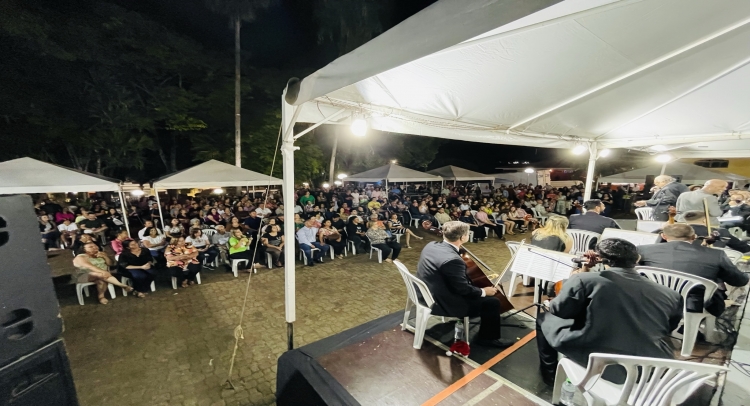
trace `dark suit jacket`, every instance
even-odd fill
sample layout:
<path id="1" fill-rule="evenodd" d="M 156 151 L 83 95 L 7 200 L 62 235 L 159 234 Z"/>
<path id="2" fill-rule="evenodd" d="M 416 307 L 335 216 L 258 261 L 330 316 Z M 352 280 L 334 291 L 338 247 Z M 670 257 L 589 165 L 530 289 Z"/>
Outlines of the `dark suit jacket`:
<path id="1" fill-rule="evenodd" d="M 653 209 L 654 213 L 654 220 L 659 221 L 664 221 L 668 220 L 668 214 L 666 212 L 669 206 L 675 206 L 679 195 L 688 191 L 687 186 L 681 183 L 673 182 L 668 184 L 653 195 L 652 198 L 647 201 L 647 205 Z"/>
<path id="2" fill-rule="evenodd" d="M 733 286 L 743 286 L 748 283 L 749 277 L 737 269 L 725 253 L 720 250 L 679 241 L 673 241 L 664 243 L 638 246 L 638 250 L 641 256 L 640 265 L 662 268 L 687 273 L 717 282 L 723 281 Z"/>
<path id="3" fill-rule="evenodd" d="M 584 214 L 571 215 L 569 219 L 569 229 L 573 229 L 589 231 L 601 234 L 605 228 L 613 228 L 620 229 L 619 225 L 612 219 L 596 213 L 596 212 L 589 211 Z"/>
<path id="4" fill-rule="evenodd" d="M 482 297 L 482 289 L 473 286 L 466 272 L 466 265 L 459 255 L 455 247 L 445 242 L 431 242 L 426 245 L 421 254 L 417 269 L 417 277 L 426 283 L 435 301 L 432 310 L 433 314 L 442 316 L 463 317 L 469 312 L 469 302 Z"/>
<path id="5" fill-rule="evenodd" d="M 712 227 L 712 231 L 718 231 L 721 238 L 713 244 L 714 247 L 721 248 L 729 248 L 744 253 L 750 252 L 750 245 L 746 242 L 740 240 L 734 236 L 725 228 L 718 228 Z M 697 236 L 706 237 L 708 234 L 707 226 L 695 224 L 690 224 Z M 701 245 L 702 241 L 698 239 L 696 239 L 693 244 Z"/>
<path id="6" fill-rule="evenodd" d="M 677 327 L 682 317 L 683 305 L 682 297 L 675 291 L 650 281 L 632 269 L 612 268 L 599 272 L 577 273 L 565 282 L 559 295 L 550 302 L 550 313 L 542 313 L 541 330 L 551 346 L 582 365 L 587 365 L 589 354 L 597 352 L 664 358 L 674 358 L 673 349 L 666 337 Z"/>

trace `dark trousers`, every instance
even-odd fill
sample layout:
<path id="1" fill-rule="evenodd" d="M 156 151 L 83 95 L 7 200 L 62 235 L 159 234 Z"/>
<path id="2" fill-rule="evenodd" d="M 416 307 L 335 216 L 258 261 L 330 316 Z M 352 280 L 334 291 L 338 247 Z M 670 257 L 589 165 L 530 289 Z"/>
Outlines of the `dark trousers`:
<path id="1" fill-rule="evenodd" d="M 266 252 L 272 256 L 272 262 L 277 263 L 279 262 L 283 255 L 283 248 L 280 250 L 270 248 L 266 248 Z"/>
<path id="2" fill-rule="evenodd" d="M 500 338 L 500 327 L 501 323 L 500 312 L 500 300 L 494 297 L 483 297 L 469 301 L 469 308 L 467 316 L 472 317 L 480 317 L 481 321 L 480 328 L 476 338 L 483 340 L 492 340 Z"/>
<path id="3" fill-rule="evenodd" d="M 142 269 L 127 269 L 125 273 L 127 277 L 131 279 L 134 290 L 140 292 L 145 293 L 150 292 L 150 284 L 154 281 L 155 277 L 155 273 L 153 269 L 144 270 Z"/>
<path id="4" fill-rule="evenodd" d="M 334 254 L 337 256 L 342 254 L 346 245 L 346 243 L 344 239 L 343 238 L 339 241 L 331 240 L 326 240 L 326 243 L 332 247 L 334 251 Z"/>
<path id="5" fill-rule="evenodd" d="M 201 264 L 205 262 L 205 263 L 210 264 L 212 264 L 218 255 L 219 254 L 219 250 L 215 247 L 210 247 L 204 252 L 200 252 L 198 256 L 198 261 L 202 263 Z"/>
<path id="6" fill-rule="evenodd" d="M 354 234 L 356 235 L 348 236 L 348 239 L 354 242 L 354 245 L 357 253 L 366 253 L 368 240 L 364 237 Z"/>
<path id="7" fill-rule="evenodd" d="M 541 324 L 544 318 L 544 313 L 539 315 L 536 321 L 536 339 L 540 363 L 540 368 L 543 374 L 550 376 L 555 376 L 558 362 L 558 351 L 549 344 L 542 331 Z"/>
<path id="8" fill-rule="evenodd" d="M 503 237 L 504 230 L 504 226 L 505 225 L 488 223 L 483 225 L 483 227 L 486 227 L 494 231 L 496 236 L 499 238 Z"/>
<path id="9" fill-rule="evenodd" d="M 181 285 L 184 280 L 192 281 L 196 281 L 195 275 L 200 272 L 201 268 L 201 264 L 196 264 L 190 263 L 185 271 L 181 266 L 170 267 L 169 270 L 172 276 L 177 278 L 177 286 Z"/>
<path id="10" fill-rule="evenodd" d="M 483 226 L 470 226 L 470 229 L 473 233 L 473 237 L 476 241 L 478 239 L 482 239 L 486 238 L 486 232 Z"/>
<path id="11" fill-rule="evenodd" d="M 395 241 L 387 241 L 383 244 L 372 244 L 372 246 L 377 248 L 382 251 L 382 259 L 386 259 L 392 254 L 391 260 L 396 260 L 401 252 L 401 246 Z"/>

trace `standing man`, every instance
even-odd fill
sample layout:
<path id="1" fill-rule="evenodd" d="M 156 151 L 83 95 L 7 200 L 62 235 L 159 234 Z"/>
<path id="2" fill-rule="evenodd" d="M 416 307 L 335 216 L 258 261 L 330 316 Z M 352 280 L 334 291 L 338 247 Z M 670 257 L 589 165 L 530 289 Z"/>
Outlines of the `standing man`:
<path id="1" fill-rule="evenodd" d="M 653 218 L 657 221 L 668 221 L 668 208 L 675 205 L 679 196 L 688 191 L 687 187 L 683 184 L 676 182 L 675 179 L 667 175 L 659 175 L 654 180 L 654 185 L 660 189 L 653 195 L 651 199 L 643 201 L 639 201 L 635 203 L 635 207 L 651 207 L 653 211 Z"/>
<path id="2" fill-rule="evenodd" d="M 718 219 L 723 213 L 716 195 L 721 195 L 726 189 L 728 185 L 726 181 L 718 179 L 712 179 L 705 182 L 703 188 L 694 191 L 682 193 L 676 201 L 676 206 L 677 214 L 675 218 L 676 221 L 683 221 L 684 215 L 689 211 L 701 211 L 705 212 L 704 203 L 704 198 L 707 203 L 711 226 L 719 226 Z"/>
<path id="3" fill-rule="evenodd" d="M 497 292 L 496 288 L 490 287 L 480 288 L 473 286 L 467 274 L 466 265 L 459 255 L 460 246 L 469 240 L 469 225 L 459 221 L 449 221 L 442 226 L 444 240 L 440 242 L 431 242 L 423 249 L 418 264 L 417 275 L 429 288 L 435 302 L 432 308 L 432 315 L 462 318 L 467 316 L 472 317 L 480 316 L 481 320 L 480 330 L 474 342 L 478 345 L 504 348 L 513 344 L 516 340 L 500 338 L 500 300 L 494 297 Z"/>

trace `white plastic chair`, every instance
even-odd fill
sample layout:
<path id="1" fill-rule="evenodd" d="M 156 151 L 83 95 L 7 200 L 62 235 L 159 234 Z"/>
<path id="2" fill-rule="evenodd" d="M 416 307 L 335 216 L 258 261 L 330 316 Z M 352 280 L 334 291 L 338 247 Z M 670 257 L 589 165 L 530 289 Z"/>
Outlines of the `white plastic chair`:
<path id="1" fill-rule="evenodd" d="M 377 252 L 377 258 L 379 263 L 382 263 L 383 259 L 382 258 L 382 250 L 372 245 L 370 247 L 370 254 L 369 259 L 372 259 L 373 250 Z"/>
<path id="2" fill-rule="evenodd" d="M 514 272 L 511 275 L 508 293 L 508 297 L 512 297 L 514 293 L 516 286 L 516 279 L 518 276 L 518 274 Z M 510 252 L 511 256 L 512 257 L 521 245 L 521 242 L 507 241 L 505 243 Z M 529 277 L 524 275 L 523 278 L 523 283 L 528 285 L 529 281 Z"/>
<path id="3" fill-rule="evenodd" d="M 653 209 L 650 207 L 640 207 L 642 208 L 637 208 L 635 209 L 635 213 L 639 221 L 640 220 L 654 221 Z"/>
<path id="4" fill-rule="evenodd" d="M 584 253 L 589 250 L 590 243 L 595 237 L 599 241 L 601 241 L 601 234 L 589 231 L 580 230 L 574 229 L 569 229 L 565 231 L 573 239 L 574 245 L 570 253 L 574 255 L 579 255 Z"/>
<path id="5" fill-rule="evenodd" d="M 539 215 L 535 207 L 532 207 L 531 210 L 533 214 L 533 217 L 538 220 L 541 226 L 544 226 L 546 222 L 548 217 Z"/>
<path id="6" fill-rule="evenodd" d="M 76 283 L 76 291 L 79 305 L 84 305 L 84 301 L 83 294 L 87 297 L 91 296 L 90 295 L 88 287 L 96 284 L 91 282 L 87 282 L 85 283 Z M 112 299 L 115 299 L 116 297 L 114 286 L 108 283 L 107 286 L 108 291 Z"/>
<path id="7" fill-rule="evenodd" d="M 132 280 L 129 278 L 125 276 L 121 276 L 121 283 L 132 287 Z M 153 280 L 150 285 L 151 292 L 155 292 L 155 283 Z M 127 291 L 123 288 L 122 293 L 124 297 L 127 297 L 128 295 Z"/>
<path id="8" fill-rule="evenodd" d="M 302 261 L 304 265 L 307 265 L 307 258 L 304 254 L 304 252 L 300 247 L 299 252 L 300 260 Z M 313 259 L 315 256 L 315 251 L 320 251 L 319 249 L 314 246 L 311 245 L 311 255 Z M 298 243 L 298 239 L 296 235 L 294 236 Z M 332 252 L 331 248 L 328 250 Z"/>
<path id="9" fill-rule="evenodd" d="M 731 262 L 735 265 L 741 261 L 744 255 L 744 254 L 738 251 L 729 248 L 725 248 L 711 247 L 717 249 L 724 251 L 729 258 Z"/>
<path id="10" fill-rule="evenodd" d="M 704 301 L 704 305 L 711 298 L 718 287 L 716 283 L 707 279 L 682 272 L 658 268 L 648 267 L 635 267 L 636 271 L 645 276 L 652 281 L 667 287 L 681 294 L 684 302 L 683 315 L 684 330 L 683 337 L 683 342 L 681 350 L 681 356 L 691 356 L 701 322 L 705 319 L 705 329 L 704 333 L 708 342 L 712 342 L 716 341 L 715 326 L 716 318 L 704 310 L 702 313 L 690 312 L 687 311 L 687 297 L 690 291 L 697 286 L 705 286 Z"/>
<path id="11" fill-rule="evenodd" d="M 269 270 L 273 268 L 273 258 L 271 254 L 267 252 L 266 255 L 267 262 L 267 266 Z"/>
<path id="12" fill-rule="evenodd" d="M 669 406 L 681 404 L 705 382 L 716 378 L 719 373 L 728 371 L 727 367 L 696 362 L 600 353 L 593 353 L 589 356 L 588 367 L 584 367 L 567 358 L 562 358 L 558 364 L 552 398 L 552 404 L 559 404 L 563 384 L 567 378 L 583 393 L 588 405 L 625 406 Z M 625 367 L 627 374 L 626 382 L 620 386 L 600 378 L 606 366 L 615 364 Z"/>
<path id="13" fill-rule="evenodd" d="M 402 326 L 402 331 L 408 329 L 408 322 L 412 306 L 416 306 L 416 314 L 414 331 L 415 335 L 413 344 L 413 348 L 420 350 L 423 342 L 428 319 L 431 315 L 431 307 L 435 302 L 426 284 L 422 281 L 410 273 L 404 264 L 397 260 L 393 262 L 397 267 L 404 281 L 407 291 L 407 298 Z M 469 344 L 469 317 L 464 317 L 464 327 L 465 341 Z M 420 303 L 416 289 L 418 288 L 427 306 Z"/>
<path id="14" fill-rule="evenodd" d="M 172 277 L 171 279 L 172 281 L 172 285 L 173 289 L 177 289 L 177 279 L 176 277 Z M 200 272 L 199 271 L 196 275 L 196 280 L 197 284 L 201 284 Z M 237 276 L 236 273 L 235 276 Z"/>
<path id="15" fill-rule="evenodd" d="M 202 229 L 201 232 L 208 237 L 209 237 L 213 236 L 216 232 L 216 230 L 212 228 L 208 228 L 210 229 Z"/>
<path id="16" fill-rule="evenodd" d="M 247 264 L 251 261 L 248 259 L 230 259 L 231 263 L 231 270 L 235 277 L 238 277 L 238 269 L 240 264 Z M 253 272 L 257 274 L 257 268 L 256 270 L 253 266 Z"/>

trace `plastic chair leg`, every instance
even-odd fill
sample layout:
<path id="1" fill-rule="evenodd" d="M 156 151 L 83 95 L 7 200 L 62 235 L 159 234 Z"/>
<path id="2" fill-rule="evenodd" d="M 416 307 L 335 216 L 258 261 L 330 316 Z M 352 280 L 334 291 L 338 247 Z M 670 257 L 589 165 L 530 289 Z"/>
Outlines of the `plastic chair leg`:
<path id="1" fill-rule="evenodd" d="M 402 326 L 402 331 L 404 331 L 407 329 L 407 325 L 411 310 L 412 304 L 411 300 L 407 297 Z"/>
<path id="2" fill-rule="evenodd" d="M 112 299 L 116 298 L 116 294 L 114 286 L 112 284 L 108 284 L 108 290 L 110 295 Z"/>
<path id="3" fill-rule="evenodd" d="M 77 285 L 76 287 L 76 291 L 79 304 L 80 305 L 84 305 L 83 291 L 85 288 L 81 286 Z"/>
<path id="4" fill-rule="evenodd" d="M 516 288 L 516 283 L 517 285 L 516 279 L 518 275 L 517 273 L 513 272 L 510 279 L 509 289 L 508 293 L 508 297 L 512 297 Z"/>
<path id="5" fill-rule="evenodd" d="M 156 282 L 152 281 L 150 287 L 150 288 L 153 293 L 156 289 L 155 288 L 155 283 Z"/>
<path id="6" fill-rule="evenodd" d="M 716 317 L 704 312 L 705 316 L 705 329 L 704 334 L 707 341 L 711 343 L 719 343 L 720 337 L 716 328 Z"/>
<path id="7" fill-rule="evenodd" d="M 705 315 L 702 313 L 685 313 L 684 322 L 684 327 L 683 342 L 681 350 L 681 356 L 691 356 L 697 337 L 701 321 L 704 319 Z"/>
<path id="8" fill-rule="evenodd" d="M 421 349 L 424 338 L 426 327 L 427 321 L 432 313 L 428 309 L 417 306 L 417 314 L 415 326 L 415 336 L 413 346 L 416 349 Z"/>

